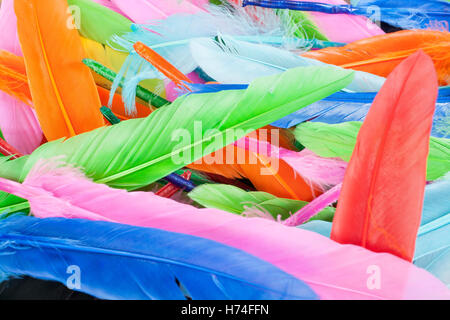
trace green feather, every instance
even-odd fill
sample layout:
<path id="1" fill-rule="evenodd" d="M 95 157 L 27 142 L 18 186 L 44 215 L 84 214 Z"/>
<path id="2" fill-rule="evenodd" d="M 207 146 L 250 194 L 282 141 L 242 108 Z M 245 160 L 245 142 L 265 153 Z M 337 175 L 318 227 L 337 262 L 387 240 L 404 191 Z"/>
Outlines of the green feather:
<path id="1" fill-rule="evenodd" d="M 336 157 L 349 162 L 356 143 L 357 136 L 362 125 L 362 122 L 347 122 L 339 124 L 328 124 L 317 122 L 307 122 L 298 126 L 294 133 L 297 140 L 308 149 L 320 156 L 325 157 L 332 158 Z M 450 169 L 450 139 L 430 137 L 430 151 L 428 159 L 427 175 L 427 179 L 432 181 L 444 176 Z"/>
<path id="2" fill-rule="evenodd" d="M 68 0 L 69 6 L 79 9 L 80 27 L 79 32 L 84 37 L 96 41 L 105 45 L 110 45 L 112 36 L 117 35 L 122 35 L 131 31 L 132 21 L 117 13 L 91 0 Z"/>
<path id="3" fill-rule="evenodd" d="M 20 159 L 6 162 L 0 165 L 0 176 L 22 182 L 27 174 L 40 159 L 50 159 L 56 157 L 63 157 L 65 162 L 81 168 L 93 180 L 113 187 L 134 190 L 148 185 L 187 165 L 232 143 L 248 134 L 331 94 L 347 86 L 353 79 L 353 71 L 329 67 L 300 67 L 272 76 L 258 79 L 251 83 L 248 89 L 186 95 L 179 98 L 170 105 L 158 109 L 146 118 L 128 120 L 114 126 L 102 128 L 67 139 L 46 143 L 31 154 Z M 4 204 L 0 201 L 0 213 Z M 184 138 L 180 140 L 180 133 L 184 134 Z"/>
<path id="4" fill-rule="evenodd" d="M 196 188 L 188 194 L 191 199 L 205 207 L 210 208 L 215 208 L 237 214 L 242 214 L 250 209 L 255 209 L 261 212 L 268 213 L 276 220 L 279 216 L 283 221 L 297 212 L 309 203 L 303 201 L 280 198 L 264 192 L 247 192 L 239 188 L 230 185 L 210 184 L 206 184 Z M 335 208 L 329 207 L 322 211 L 311 220 L 323 220 L 331 222 L 334 216 Z"/>

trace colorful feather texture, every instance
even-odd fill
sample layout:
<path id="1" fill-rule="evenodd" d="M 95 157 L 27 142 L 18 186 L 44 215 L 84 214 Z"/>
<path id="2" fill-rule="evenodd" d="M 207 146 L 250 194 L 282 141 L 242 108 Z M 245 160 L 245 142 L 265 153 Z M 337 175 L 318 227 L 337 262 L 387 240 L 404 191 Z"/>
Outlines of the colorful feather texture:
<path id="1" fill-rule="evenodd" d="M 133 45 L 137 42 L 141 42 L 148 46 L 162 56 L 183 73 L 187 75 L 198 68 L 198 64 L 194 60 L 189 49 L 189 40 L 201 37 L 214 37 L 220 34 L 234 35 L 246 41 L 269 43 L 273 45 L 292 47 L 310 47 L 314 41 L 305 41 L 291 37 L 290 27 L 280 22 L 279 17 L 274 13 L 270 12 L 263 15 L 265 23 L 263 26 L 254 22 L 248 15 L 241 11 L 232 12 L 224 7 L 211 6 L 208 11 L 189 15 L 176 14 L 163 20 L 154 20 L 145 25 L 132 25 L 132 32 L 122 36 L 113 37 L 118 47 L 126 48 L 130 55 L 119 74 L 114 87 L 125 77 L 124 93 L 125 104 L 133 111 L 134 93 L 137 85 L 141 80 L 157 77 L 163 77 L 154 68 L 134 51 Z"/>
<path id="2" fill-rule="evenodd" d="M 358 133 L 362 124 L 361 122 L 349 122 L 333 125 L 316 122 L 307 122 L 298 126 L 294 132 L 296 137 L 301 144 L 321 157 L 339 158 L 345 161 L 349 161 L 355 148 Z M 431 137 L 428 159 L 427 172 L 427 180 L 432 181 L 444 176 L 450 169 L 450 163 L 449 159 L 450 151 L 450 139 Z M 322 139 L 325 135 L 328 139 Z"/>
<path id="3" fill-rule="evenodd" d="M 380 76 L 387 77 L 394 69 L 401 62 L 414 53 L 421 49 L 431 56 L 434 62 L 438 75 L 440 85 L 444 86 L 450 84 L 450 68 L 449 63 L 450 33 L 437 31 L 423 30 L 404 30 L 385 35 L 377 36 L 357 41 L 340 48 L 327 48 L 302 54 L 302 56 L 343 67 L 375 74 Z"/>
<path id="4" fill-rule="evenodd" d="M 0 92 L 0 125 L 6 140 L 23 153 L 29 154 L 40 145 L 43 139 L 43 135 L 39 123 L 33 110 L 25 103 L 18 101 L 4 92 Z M 3 30 L 0 34 L 0 50 L 6 50 L 13 54 L 21 56 L 21 49 L 17 34 L 17 24 L 13 0 L 5 0 L 1 2 L 0 15 L 0 30 Z"/>
<path id="5" fill-rule="evenodd" d="M 304 177 L 294 175 L 292 179 L 292 170 L 287 166 L 281 163 L 281 171 L 278 161 L 274 167 L 271 159 L 266 159 L 266 153 L 262 154 L 257 150 L 252 152 L 245 148 L 245 160 L 240 162 L 236 161 L 232 164 L 225 164 L 224 161 L 212 161 L 207 157 L 202 159 L 202 163 L 197 163 L 189 166 L 198 169 L 203 169 L 213 173 L 220 173 L 223 169 L 227 170 L 226 174 L 228 174 L 228 169 L 235 170 L 237 174 L 249 179 L 258 190 L 263 190 L 273 194 L 282 196 L 286 195 L 294 199 L 305 200 L 311 200 L 315 195 L 318 192 L 316 182 L 311 180 L 306 181 Z M 188 90 L 190 90 L 188 85 L 191 81 L 172 65 L 157 53 L 140 42 L 137 42 L 134 46 L 136 52 L 148 61 L 181 88 L 183 86 Z M 236 153 L 233 160 L 238 160 L 242 154 L 241 149 L 230 146 L 222 150 L 226 155 L 221 159 L 223 160 L 227 157 L 226 153 L 231 152 Z M 256 131 L 256 137 L 260 136 L 266 141 L 269 136 L 269 132 L 264 135 L 264 131 Z M 213 155 L 213 160 L 218 160 L 216 156 L 223 155 L 220 150 Z M 270 137 L 275 133 L 269 127 Z M 283 133 L 275 132 L 278 136 Z M 280 158 L 277 156 L 276 161 Z"/>
<path id="6" fill-rule="evenodd" d="M 376 98 L 370 111 L 359 133 L 354 151 L 347 170 L 339 200 L 332 231 L 331 238 L 341 243 L 353 243 L 377 252 L 389 252 L 409 261 L 413 260 L 417 232 L 420 224 L 426 180 L 427 157 L 429 150 L 429 140 L 438 89 L 433 63 L 430 57 L 420 51 L 406 60 L 395 69 Z"/>
<path id="7" fill-rule="evenodd" d="M 39 1 L 33 1 L 17 0 L 15 4 L 15 10 L 18 20 L 18 32 L 24 56 L 34 106 L 44 134 L 49 141 L 72 136 L 95 129 L 104 125 L 103 119 L 99 111 L 100 103 L 94 81 L 89 71 L 81 62 L 84 56 L 80 39 L 76 30 L 67 28 L 67 14 L 68 4 L 63 0 L 53 1 L 49 0 Z M 64 48 L 59 47 L 61 43 L 65 43 Z M 65 68 L 70 65 L 70 69 Z"/>
<path id="8" fill-rule="evenodd" d="M 211 300 L 248 299 L 252 300 L 281 299 L 311 300 L 316 298 L 315 293 L 304 283 L 274 266 L 242 251 L 213 241 L 188 235 L 155 229 L 135 227 L 107 222 L 99 222 L 71 219 L 39 219 L 28 217 L 14 217 L 3 222 L 0 228 L 1 258 L 1 270 L 4 276 L 32 276 L 38 279 L 51 280 L 67 284 L 67 272 L 71 266 L 77 266 L 82 273 L 82 282 L 77 290 L 102 299 L 141 300 L 165 300 L 206 299 Z M 116 281 L 110 281 L 119 275 Z M 108 268 L 98 268 L 104 265 Z"/>
<path id="9" fill-rule="evenodd" d="M 364 121 L 377 93 L 355 93 L 339 92 L 300 110 L 284 118 L 279 120 L 271 125 L 282 128 L 288 128 L 296 126 L 301 123 L 308 121 L 332 124 L 337 124 L 345 122 L 360 121 Z M 450 114 L 450 88 L 445 87 L 440 89 L 433 121 L 433 127 L 431 136 L 441 138 L 450 138 L 449 128 Z"/>
<path id="10" fill-rule="evenodd" d="M 101 220 L 159 229 L 171 232 L 177 232 L 211 240 L 242 250 L 277 267 L 287 273 L 303 281 L 322 299 L 449 299 L 449 291 L 443 284 L 428 273 L 390 254 L 378 254 L 356 246 L 339 244 L 325 237 L 300 229 L 287 227 L 269 220 L 257 218 L 247 218 L 213 209 L 199 209 L 145 192 L 137 192 L 129 193 L 123 190 L 111 189 L 104 185 L 92 183 L 75 171 L 65 168 L 55 168 L 48 164 L 43 167 L 37 166 L 23 185 L 1 178 L 1 189 L 29 198 L 35 215 L 48 218 L 57 217 L 79 218 L 93 220 Z M 367 269 L 375 264 L 383 271 L 381 288 L 375 292 L 367 286 Z M 124 214 L 123 203 L 128 214 Z M 36 261 L 28 259 L 23 261 Z"/>
<path id="11" fill-rule="evenodd" d="M 261 127 L 302 107 L 320 99 L 345 86 L 353 80 L 353 72 L 329 67 L 294 68 L 282 74 L 256 80 L 245 90 L 183 96 L 170 105 L 155 111 L 147 118 L 124 121 L 117 125 L 99 129 L 62 141 L 57 141 L 43 145 L 30 156 L 0 164 L 0 176 L 19 181 L 23 181 L 30 169 L 39 159 L 63 156 L 67 162 L 84 168 L 87 175 L 98 182 L 121 188 L 136 189 L 146 186 L 191 163 L 228 145 Z M 0 206 L 0 212 L 10 207 L 9 197 L 4 194 Z M 173 137 L 170 141 L 156 137 L 167 136 Z"/>

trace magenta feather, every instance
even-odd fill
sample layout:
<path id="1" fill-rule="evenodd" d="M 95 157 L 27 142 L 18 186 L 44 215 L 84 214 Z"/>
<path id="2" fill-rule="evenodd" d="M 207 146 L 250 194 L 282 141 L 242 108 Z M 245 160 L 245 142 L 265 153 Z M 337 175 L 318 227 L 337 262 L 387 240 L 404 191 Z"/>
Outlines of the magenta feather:
<path id="1" fill-rule="evenodd" d="M 128 18 L 130 18 L 118 7 L 117 7 L 115 3 L 114 3 L 110 0 L 92 0 L 95 2 L 102 5 L 107 8 L 116 12 Z"/>
<path id="2" fill-rule="evenodd" d="M 0 127 L 4 136 L 6 141 L 22 153 L 26 154 L 30 153 L 39 146 L 43 139 L 43 135 L 40 126 L 33 109 L 24 103 L 0 91 Z M 20 45 L 17 34 L 16 18 L 14 10 L 14 0 L 3 0 L 0 9 L 0 50 L 5 50 L 15 54 L 22 56 Z"/>
<path id="3" fill-rule="evenodd" d="M 101 220 L 178 232 L 209 239 L 240 249 L 256 256 L 276 266 L 307 283 L 322 299 L 450 299 L 450 294 L 445 285 L 424 270 L 392 255 L 375 253 L 354 245 L 342 245 L 318 234 L 296 228 L 291 228 L 269 220 L 257 218 L 248 218 L 214 209 L 199 209 L 145 192 L 130 192 L 110 188 L 106 185 L 96 184 L 85 178 L 79 171 L 68 168 L 57 168 L 48 163 L 32 170 L 23 184 L 0 178 L 0 189 L 28 199 L 30 203 L 33 214 L 40 218 L 59 217 Z M 369 284 L 370 276 L 367 271 L 376 266 L 381 272 L 381 287 L 375 291 Z"/>
<path id="4" fill-rule="evenodd" d="M 328 37 L 330 41 L 348 43 L 374 36 L 384 34 L 381 28 L 367 18 L 362 16 L 346 14 L 329 14 L 318 12 L 309 12 L 305 14 L 312 16 L 311 17 L 320 30 Z M 344 0 L 330 0 L 326 1 L 322 0 L 306 0 L 309 2 L 324 2 L 337 5 L 342 4 L 347 4 Z M 373 14 L 377 14 L 375 10 Z M 339 25 L 339 29 L 335 27 Z"/>
<path id="5" fill-rule="evenodd" d="M 298 212 L 283 222 L 284 225 L 294 227 L 299 226 L 307 222 L 321 211 L 327 207 L 338 201 L 339 197 L 342 187 L 342 182 L 320 196 L 304 207 Z"/>

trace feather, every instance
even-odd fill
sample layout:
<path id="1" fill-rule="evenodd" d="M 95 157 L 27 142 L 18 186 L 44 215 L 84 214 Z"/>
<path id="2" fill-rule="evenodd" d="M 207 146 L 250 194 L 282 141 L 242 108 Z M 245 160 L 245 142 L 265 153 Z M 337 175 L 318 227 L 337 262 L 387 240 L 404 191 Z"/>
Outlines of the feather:
<path id="1" fill-rule="evenodd" d="M 0 90 L 12 97 L 22 102 L 27 105 L 26 108 L 30 108 L 29 105 L 32 105 L 32 99 L 30 91 L 28 85 L 28 80 L 26 74 L 24 62 L 22 57 L 17 56 L 7 51 L 0 50 Z"/>
<path id="2" fill-rule="evenodd" d="M 91 59 L 96 61 L 115 72 L 118 72 L 125 61 L 127 57 L 126 53 L 112 49 L 110 46 L 102 44 L 93 40 L 87 38 L 81 37 L 82 43 L 86 54 L 85 58 Z"/>
<path id="3" fill-rule="evenodd" d="M 6 157 L 9 159 L 16 159 L 22 156 L 24 156 L 12 146 L 10 145 L 5 141 L 3 139 L 1 132 L 0 133 L 0 154 L 3 156 L 0 158 Z"/>
<path id="4" fill-rule="evenodd" d="M 427 156 L 429 151 L 429 140 L 438 89 L 432 59 L 420 51 L 403 62 L 391 75 L 375 99 L 374 103 L 358 135 L 356 145 L 346 173 L 333 225 L 331 238 L 341 243 L 350 243 L 362 246 L 376 252 L 389 252 L 409 261 L 413 260 L 416 237 L 420 222 L 426 179 Z"/>
<path id="5" fill-rule="evenodd" d="M 351 157 L 356 144 L 357 136 L 362 124 L 361 122 L 349 122 L 333 125 L 316 122 L 309 122 L 298 125 L 294 133 L 296 137 L 301 144 L 321 157 L 330 158 L 339 158 L 348 162 Z M 444 176 L 450 169 L 450 139 L 431 137 L 430 142 L 427 171 L 427 180 L 432 181 Z M 327 140 L 322 138 L 327 136 Z"/>
<path id="6" fill-rule="evenodd" d="M 18 0 L 15 4 L 15 9 L 18 20 L 18 31 L 25 60 L 30 88 L 35 109 L 45 136 L 49 141 L 65 137 L 70 137 L 103 126 L 104 122 L 99 110 L 100 103 L 94 81 L 89 71 L 81 62 L 84 54 L 77 31 L 67 28 L 66 21 L 67 3 L 63 0 L 54 1 L 48 0 L 36 2 L 37 0 L 30 1 Z M 61 42 L 65 44 L 63 50 L 60 46 Z M 67 69 L 68 64 L 71 68 Z"/>
<path id="7" fill-rule="evenodd" d="M 353 0 L 352 3 L 358 8 L 360 13 L 368 12 L 368 8 L 376 6 L 381 14 L 374 16 L 372 10 L 372 18 L 379 19 L 384 22 L 403 29 L 428 29 L 444 31 L 449 31 L 450 15 L 450 3 L 446 0 L 433 0 L 421 1 L 399 0 L 359 0 L 357 1 Z"/>
<path id="8" fill-rule="evenodd" d="M 319 122 L 331 124 L 336 124 L 344 122 L 359 121 L 364 121 L 367 114 L 377 93 L 353 93 L 339 92 L 300 110 L 284 118 L 279 120 L 271 125 L 282 128 L 290 128 L 307 121 Z M 436 109 L 433 121 L 432 137 L 437 137 L 446 138 L 450 137 L 449 127 L 450 111 L 450 88 L 442 88 L 439 92 L 439 96 L 436 105 Z"/>
<path id="9" fill-rule="evenodd" d="M 112 102 L 111 109 L 114 113 L 121 120 L 129 120 L 128 116 L 126 113 L 126 109 L 121 98 L 116 94 L 115 94 Z M 101 87 L 97 87 L 102 106 L 103 105 L 107 105 L 109 101 L 110 97 L 110 91 Z M 138 103 L 136 105 L 137 114 L 136 115 L 137 118 L 143 118 L 148 116 L 152 112 L 151 109 Z"/>
<path id="10" fill-rule="evenodd" d="M 438 75 L 440 85 L 446 85 L 450 84 L 450 67 L 449 63 L 450 41 L 450 33 L 446 32 L 423 30 L 419 31 L 415 30 L 406 30 L 360 40 L 339 48 L 327 48 L 302 54 L 302 56 L 313 59 L 351 69 L 372 73 L 383 77 L 387 77 L 399 63 L 417 51 L 421 49 L 431 56 L 434 62 Z"/>
<path id="11" fill-rule="evenodd" d="M 174 14 L 180 13 L 191 14 L 201 11 L 203 11 L 203 9 L 189 1 L 167 0 L 163 1 L 153 0 L 112 0 L 112 2 L 130 17 L 136 23 L 142 24 L 157 19 L 164 19 Z"/>
<path id="12" fill-rule="evenodd" d="M 159 229 L 170 232 L 177 232 L 214 241 L 243 251 L 265 261 L 304 282 L 322 299 L 449 299 L 449 291 L 441 282 L 425 271 L 390 254 L 378 254 L 356 246 L 339 244 L 322 236 L 300 229 L 287 227 L 269 220 L 257 218 L 249 219 L 214 209 L 199 209 L 148 193 L 142 192 L 127 193 L 123 190 L 111 189 L 104 185 L 92 183 L 78 173 L 66 168 L 54 168 L 47 163 L 47 167 L 36 167 L 25 183 L 21 185 L 1 178 L 1 188 L 28 197 L 32 204 L 34 213 L 42 218 L 65 217 L 114 222 Z M 382 270 L 382 284 L 379 290 L 371 290 L 367 283 L 367 271 L 369 267 L 376 265 Z M 40 259 L 25 258 L 23 262 L 40 261 Z M 107 232 L 95 232 L 96 238 L 101 234 L 107 235 Z M 6 259 L 12 255 L 0 255 L 1 259 Z M 39 232 L 40 228 L 33 228 L 34 232 Z M 126 202 L 126 215 L 123 207 Z"/>
<path id="13" fill-rule="evenodd" d="M 231 143 L 279 118 L 326 96 L 351 82 L 353 75 L 352 71 L 336 69 L 332 67 L 294 68 L 282 74 L 259 79 L 253 82 L 247 90 L 222 92 L 209 94 L 184 96 L 169 105 L 155 111 L 147 118 L 124 121 L 117 125 L 98 129 L 63 141 L 57 141 L 45 144 L 38 149 L 30 156 L 0 164 L 0 175 L 20 182 L 39 159 L 63 156 L 68 163 L 83 167 L 87 175 L 100 183 L 106 183 L 113 187 L 124 188 L 131 190 L 143 187 Z M 0 209 L 4 205 L 0 201 Z M 172 137 L 166 139 L 160 137 Z"/>
<path id="14" fill-rule="evenodd" d="M 84 37 L 102 44 L 105 45 L 110 45 L 113 36 L 120 35 L 130 32 L 132 22 L 128 19 L 121 15 L 91 0 L 67 0 L 69 5 L 77 8 L 80 20 L 78 26 L 80 34 Z"/>
<path id="15" fill-rule="evenodd" d="M 125 17 L 128 18 L 125 13 L 120 10 L 111 0 L 92 0 L 95 2 L 111 10 L 116 12 Z"/>
<path id="16" fill-rule="evenodd" d="M 414 264 L 427 270 L 436 276 L 448 286 L 450 286 L 450 275 L 448 271 L 448 265 L 450 257 L 450 240 L 449 236 L 450 226 L 450 203 L 448 200 L 448 192 L 450 189 L 450 175 L 448 174 L 443 179 L 431 184 L 426 187 L 423 213 L 421 223 L 418 234 L 417 243 L 414 259 Z"/>
<path id="17" fill-rule="evenodd" d="M 305 207 L 308 203 L 303 201 L 281 198 L 272 195 L 264 192 L 247 192 L 234 186 L 217 184 L 206 184 L 196 188 L 188 194 L 191 199 L 207 208 L 213 208 L 237 214 L 241 214 L 248 217 L 260 217 L 278 221 L 288 219 L 294 213 Z M 315 219 L 330 221 L 331 222 L 334 215 L 334 208 L 328 208 L 320 213 Z"/>
<path id="18" fill-rule="evenodd" d="M 43 139 L 43 135 L 39 123 L 33 110 L 25 103 L 17 100 L 4 92 L 0 92 L 0 127 L 3 132 L 4 136 L 7 141 L 21 152 L 26 154 L 30 153 L 39 146 Z M 0 14 L 0 30 L 3 30 L 0 34 L 0 50 L 5 50 L 17 55 L 21 55 L 21 49 L 17 34 L 17 23 L 14 8 L 13 0 L 5 0 L 1 3 Z"/>
<path id="19" fill-rule="evenodd" d="M 279 17 L 274 13 L 269 12 L 263 16 L 265 22 L 263 26 L 254 22 L 249 16 L 240 10 L 232 12 L 225 7 L 211 6 L 207 12 L 199 12 L 195 14 L 175 14 L 163 20 L 154 20 L 145 25 L 132 25 L 132 32 L 122 36 L 114 37 L 115 43 L 122 48 L 126 48 L 130 55 L 126 62 L 123 66 L 115 85 L 125 78 L 124 94 L 125 104 L 133 111 L 134 96 L 133 92 L 140 81 L 154 77 L 162 77 L 159 73 L 155 72 L 154 68 L 134 51 L 133 45 L 139 41 L 150 47 L 167 60 L 184 74 L 188 74 L 197 69 L 198 65 L 194 60 L 189 49 L 189 40 L 200 37 L 213 37 L 220 33 L 240 36 L 247 41 L 266 42 L 280 46 L 310 46 L 318 41 L 304 41 L 292 38 L 289 26 L 280 22 Z"/>
<path id="20" fill-rule="evenodd" d="M 301 152 L 297 152 L 273 145 L 269 142 L 262 140 L 257 140 L 251 137 L 246 137 L 235 143 L 238 148 L 244 148 L 249 151 L 257 153 L 279 161 L 283 161 L 294 169 L 295 173 L 305 180 L 308 189 L 312 189 L 314 195 L 314 190 L 319 190 L 322 192 L 329 188 L 342 183 L 347 165 L 345 162 L 335 159 L 329 159 L 317 157 L 314 153 L 306 149 Z"/>
<path id="21" fill-rule="evenodd" d="M 307 300 L 316 299 L 315 293 L 301 281 L 272 265 L 237 249 L 209 240 L 182 234 L 147 228 L 141 228 L 106 222 L 93 222 L 85 220 L 51 219 L 39 219 L 28 217 L 10 218 L 3 222 L 0 228 L 1 271 L 6 275 L 20 276 L 27 275 L 38 279 L 51 280 L 67 284 L 70 267 L 75 265 L 81 273 L 81 285 L 77 290 L 102 299 L 145 300 L 224 299 L 298 299 Z M 110 266 L 104 270 L 98 264 Z M 119 274 L 116 281 L 110 281 Z"/>
<path id="22" fill-rule="evenodd" d="M 339 184 L 334 187 L 314 200 L 295 214 L 284 222 L 285 225 L 290 226 L 298 226 L 302 224 L 306 223 L 319 214 L 323 210 L 331 205 L 337 201 L 341 192 L 342 184 Z M 318 220 L 323 220 L 322 218 Z"/>
<path id="23" fill-rule="evenodd" d="M 250 82 L 256 78 L 279 73 L 295 67 L 321 65 L 311 59 L 305 59 L 294 54 L 288 51 L 264 45 L 254 44 L 236 40 L 229 37 L 222 37 L 217 40 L 203 38 L 192 40 L 190 46 L 193 57 L 202 70 L 206 72 L 210 77 L 223 84 L 245 84 Z M 357 92 L 369 92 L 378 91 L 384 83 L 384 79 L 364 72 L 356 72 L 354 81 L 346 89 Z"/>
<path id="24" fill-rule="evenodd" d="M 413 2 L 409 0 L 353 0 L 354 5 L 348 5 L 343 1 L 334 2 L 321 0 L 315 1 L 257 0 L 243 0 L 243 6 L 251 5 L 269 8 L 309 11 L 313 11 L 331 15 L 336 14 L 337 16 L 354 14 L 366 16 L 371 19 L 376 19 L 404 29 L 426 29 L 435 27 L 436 22 L 446 26 L 448 32 L 448 23 L 450 20 L 450 4 L 445 0 L 432 0 L 421 3 Z"/>
<path id="25" fill-rule="evenodd" d="M 311 176 L 304 177 L 296 172 L 294 167 L 282 160 L 277 156 L 272 158 L 270 154 L 267 150 L 250 149 L 244 141 L 234 145 L 230 145 L 223 149 L 205 157 L 201 160 L 189 165 L 188 167 L 210 173 L 219 174 L 228 178 L 243 178 L 248 179 L 257 190 L 266 192 L 281 198 L 285 198 L 297 200 L 309 201 L 322 192 L 319 185 L 315 184 L 319 181 Z M 267 143 L 271 143 L 278 144 L 286 148 L 293 148 L 292 143 L 285 132 L 271 127 L 266 127 L 247 135 L 256 141 L 255 145 Z M 307 170 L 303 170 L 302 173 L 311 173 Z M 306 164 L 307 160 L 302 163 Z M 253 147 L 252 143 L 249 147 Z"/>
<path id="26" fill-rule="evenodd" d="M 277 10 L 279 15 L 287 15 L 291 17 L 296 24 L 300 26 L 297 35 L 301 37 L 314 38 L 331 41 L 348 43 L 376 35 L 383 34 L 383 32 L 378 26 L 368 19 L 364 17 L 348 14 L 332 15 L 319 12 L 308 12 L 288 10 Z M 264 8 L 253 6 L 253 7 L 246 5 L 257 3 L 257 2 L 244 2 L 246 6 L 245 9 L 253 12 L 261 10 L 270 10 Z M 327 3 L 338 5 L 345 4 L 344 0 L 328 0 Z M 242 4 L 243 0 L 232 0 L 232 2 Z M 308 3 L 320 2 L 320 0 L 309 0 Z M 335 26 L 340 26 L 339 30 Z M 346 29 L 342 33 L 342 28 Z"/>
<path id="27" fill-rule="evenodd" d="M 249 179 L 255 186 L 259 190 L 264 190 L 273 194 L 280 195 L 286 194 L 294 199 L 309 200 L 316 195 L 316 186 L 310 181 L 307 186 L 301 177 L 297 178 L 294 174 L 294 180 L 291 174 L 285 174 L 286 172 L 291 173 L 292 171 L 283 164 L 281 165 L 282 169 L 279 169 L 278 163 L 274 166 L 271 160 L 265 158 L 263 154 L 256 152 L 249 153 L 246 149 L 245 159 L 245 163 L 236 163 L 231 165 L 232 168 L 236 168 L 236 172 Z M 189 87 L 185 83 L 191 81 L 157 53 L 138 41 L 134 46 L 137 53 L 142 56 L 175 83 L 181 87 L 183 84 L 189 91 Z M 239 149 L 233 150 L 231 147 L 223 151 L 236 151 L 239 159 Z M 207 168 L 210 173 L 212 169 L 217 173 L 214 163 L 212 161 L 214 168 Z M 211 165 L 206 157 L 202 162 Z M 253 163 L 249 158 L 255 158 Z M 281 188 L 275 189 L 278 184 Z M 268 174 L 262 170 L 271 172 Z M 215 154 L 216 157 L 220 151 Z"/>

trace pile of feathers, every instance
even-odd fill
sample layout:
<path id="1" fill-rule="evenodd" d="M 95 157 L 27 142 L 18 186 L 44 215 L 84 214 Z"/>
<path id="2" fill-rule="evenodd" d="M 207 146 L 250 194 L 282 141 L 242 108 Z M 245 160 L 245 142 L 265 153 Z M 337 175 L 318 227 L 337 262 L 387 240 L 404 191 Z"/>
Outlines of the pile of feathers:
<path id="1" fill-rule="evenodd" d="M 12 279 L 28 278 L 58 282 L 67 288 L 103 299 L 450 299 L 450 2 L 446 0 L 412 1 L 361 0 L 350 3 L 340 0 L 275 1 L 202 0 L 2 0 L 0 13 L 0 281 L 5 289 Z"/>

